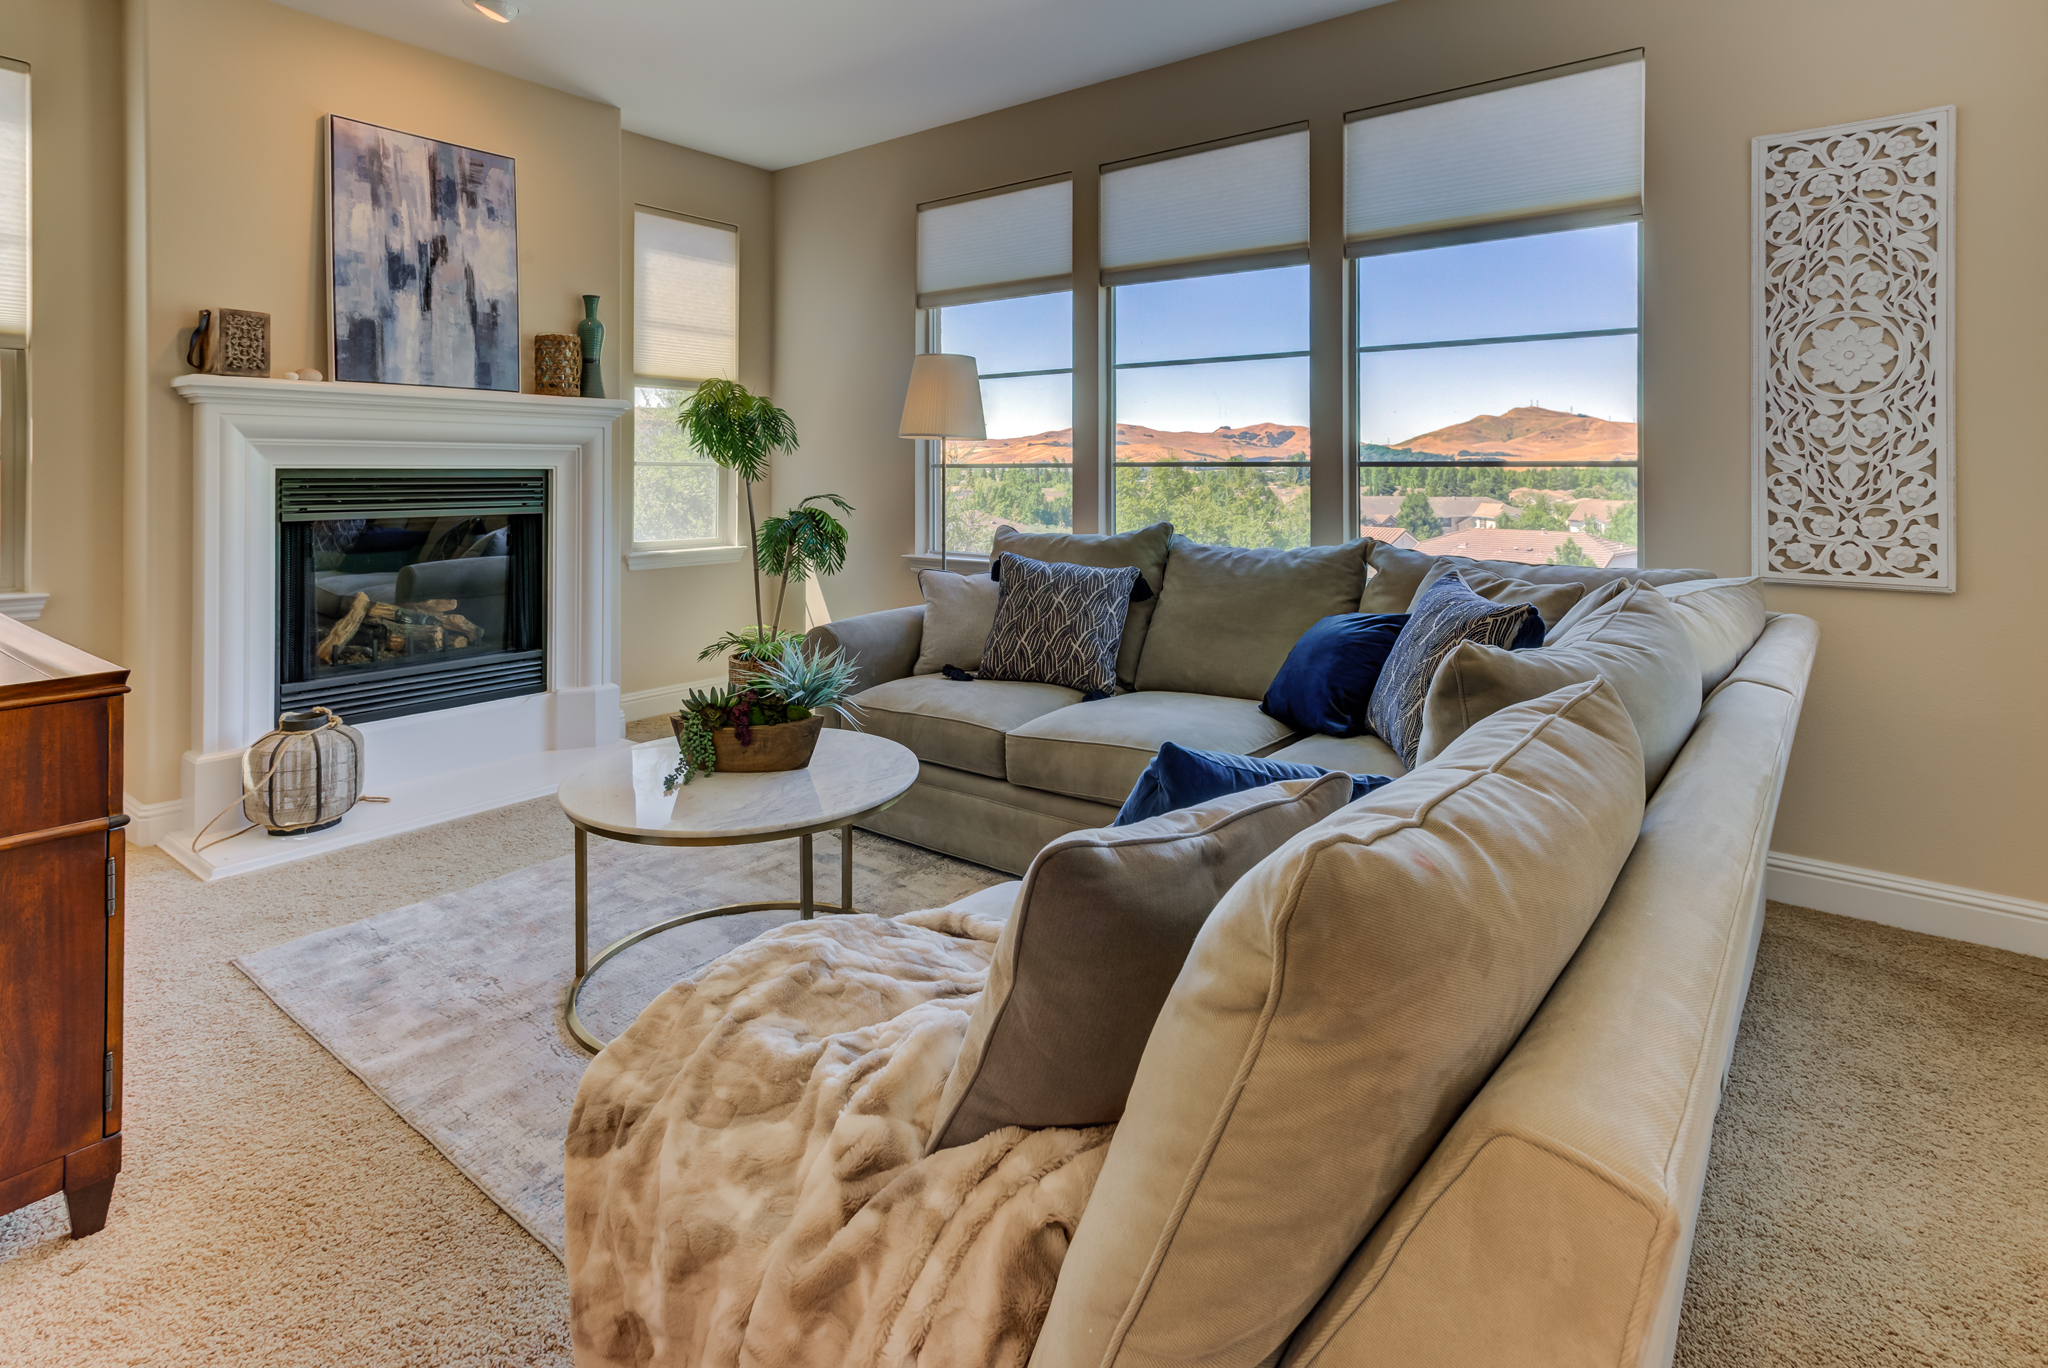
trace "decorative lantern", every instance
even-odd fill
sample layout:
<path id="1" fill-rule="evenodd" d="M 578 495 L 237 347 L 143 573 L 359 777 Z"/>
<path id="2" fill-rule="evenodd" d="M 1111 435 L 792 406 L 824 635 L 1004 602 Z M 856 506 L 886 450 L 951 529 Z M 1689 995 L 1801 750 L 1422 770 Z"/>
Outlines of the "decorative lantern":
<path id="1" fill-rule="evenodd" d="M 251 745 L 243 759 L 244 814 L 249 822 L 266 827 L 271 835 L 293 835 L 333 828 L 362 796 L 363 736 L 326 707 L 281 714 L 278 728 Z"/>
<path id="2" fill-rule="evenodd" d="M 579 338 L 573 334 L 540 334 L 535 337 L 535 378 L 536 392 L 543 395 L 578 396 L 582 393 L 583 354 Z"/>

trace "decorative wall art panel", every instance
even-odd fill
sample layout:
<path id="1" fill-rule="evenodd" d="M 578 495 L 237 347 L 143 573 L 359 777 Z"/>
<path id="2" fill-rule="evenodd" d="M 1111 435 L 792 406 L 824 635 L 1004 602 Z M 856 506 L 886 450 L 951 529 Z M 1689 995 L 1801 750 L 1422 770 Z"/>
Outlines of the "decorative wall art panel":
<path id="1" fill-rule="evenodd" d="M 1754 430 L 1757 572 L 1770 581 L 1953 592 L 1954 538 L 1952 410 L 1952 211 L 1954 109 L 1948 108 L 1753 140 Z"/>
<path id="2" fill-rule="evenodd" d="M 518 391 L 520 379 L 514 163 L 513 159 L 330 115 L 330 224 L 334 376 L 338 380 Z"/>

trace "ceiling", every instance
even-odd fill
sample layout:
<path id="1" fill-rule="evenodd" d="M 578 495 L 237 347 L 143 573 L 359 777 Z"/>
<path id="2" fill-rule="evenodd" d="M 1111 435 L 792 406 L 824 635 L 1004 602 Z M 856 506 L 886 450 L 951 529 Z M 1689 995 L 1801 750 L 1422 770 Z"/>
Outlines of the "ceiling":
<path id="1" fill-rule="evenodd" d="M 292 8 L 619 107 L 625 129 L 771 169 L 789 166 L 1356 11 L 1386 0 L 865 0 L 516 0 L 523 12 L 509 25 L 488 20 L 464 0 L 279 0 Z"/>

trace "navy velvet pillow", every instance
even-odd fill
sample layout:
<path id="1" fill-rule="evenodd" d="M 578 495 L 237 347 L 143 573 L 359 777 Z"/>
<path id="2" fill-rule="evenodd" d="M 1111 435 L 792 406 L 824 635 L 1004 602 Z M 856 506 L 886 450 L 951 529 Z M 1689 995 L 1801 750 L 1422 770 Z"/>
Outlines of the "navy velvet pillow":
<path id="1" fill-rule="evenodd" d="M 1319 766 L 1271 760 L 1221 752 L 1191 750 L 1166 741 L 1139 778 L 1112 825 L 1121 826 L 1239 792 L 1286 780 L 1320 777 L 1333 771 Z M 1353 774 L 1352 801 L 1393 780 L 1390 776 Z"/>
<path id="2" fill-rule="evenodd" d="M 1295 730 L 1345 737 L 1368 732 L 1367 707 L 1381 671 L 1409 615 L 1346 613 L 1322 617 L 1298 640 L 1266 692 L 1260 711 Z"/>

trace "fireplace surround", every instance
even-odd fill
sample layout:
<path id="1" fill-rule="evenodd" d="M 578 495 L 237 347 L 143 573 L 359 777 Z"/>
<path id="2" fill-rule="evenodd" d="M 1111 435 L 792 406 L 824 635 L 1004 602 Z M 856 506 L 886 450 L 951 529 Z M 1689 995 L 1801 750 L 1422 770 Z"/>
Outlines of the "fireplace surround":
<path id="1" fill-rule="evenodd" d="M 182 768 L 180 819 L 161 847 L 205 879 L 258 868 L 551 793 L 568 770 L 622 741 L 615 618 L 620 551 L 615 516 L 615 450 L 629 402 L 344 382 L 307 382 L 193 375 L 172 382 L 193 410 L 194 524 L 191 733 Z M 270 838 L 256 828 L 195 852 L 191 833 L 240 794 L 242 751 L 274 726 L 280 710 L 317 703 L 334 708 L 365 734 L 365 790 L 393 801 L 356 809 L 337 828 L 305 837 Z M 330 649 L 330 672 L 318 670 L 317 650 L 361 593 L 372 631 L 354 630 Z M 428 697 L 465 672 L 476 687 L 459 696 Z M 361 692 L 372 674 L 404 696 Z M 230 813 L 207 839 L 240 820 Z"/>

